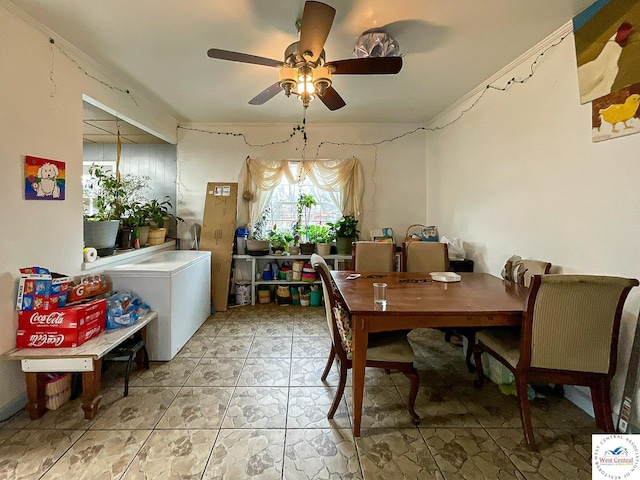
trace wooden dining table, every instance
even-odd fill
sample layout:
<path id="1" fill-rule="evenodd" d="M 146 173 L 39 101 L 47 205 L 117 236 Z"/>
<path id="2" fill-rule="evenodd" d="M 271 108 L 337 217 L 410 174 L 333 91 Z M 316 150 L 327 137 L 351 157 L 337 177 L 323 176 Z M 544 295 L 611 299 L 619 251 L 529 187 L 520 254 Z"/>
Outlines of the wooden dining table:
<path id="1" fill-rule="evenodd" d="M 353 340 L 352 362 L 353 436 L 360 436 L 368 334 L 374 332 L 421 328 L 439 328 L 517 326 L 521 323 L 528 289 L 486 273 L 459 273 L 461 281 L 449 282 L 433 281 L 428 273 L 394 272 L 383 273 L 367 272 L 331 271 L 331 276 L 351 315 Z M 384 306 L 374 303 L 373 286 L 377 282 L 387 283 L 387 302 Z M 352 273 L 361 273 L 357 279 L 346 279 Z"/>

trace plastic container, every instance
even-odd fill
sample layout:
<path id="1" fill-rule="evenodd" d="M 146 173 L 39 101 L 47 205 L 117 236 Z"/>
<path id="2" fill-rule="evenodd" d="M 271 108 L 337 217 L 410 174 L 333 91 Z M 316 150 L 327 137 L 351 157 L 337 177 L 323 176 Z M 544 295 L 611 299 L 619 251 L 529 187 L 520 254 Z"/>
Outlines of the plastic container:
<path id="1" fill-rule="evenodd" d="M 237 305 L 245 305 L 251 303 L 251 286 L 250 282 L 246 281 L 237 281 L 236 284 L 236 292 L 235 297 Z"/>
<path id="2" fill-rule="evenodd" d="M 236 231 L 236 253 L 241 255 L 246 253 L 246 240 L 248 237 L 249 232 L 248 229 L 244 229 L 238 228 Z"/>
<path id="3" fill-rule="evenodd" d="M 310 294 L 310 306 L 315 307 L 316 307 L 320 306 L 321 302 L 322 292 L 318 290 L 319 291 L 311 291 Z"/>

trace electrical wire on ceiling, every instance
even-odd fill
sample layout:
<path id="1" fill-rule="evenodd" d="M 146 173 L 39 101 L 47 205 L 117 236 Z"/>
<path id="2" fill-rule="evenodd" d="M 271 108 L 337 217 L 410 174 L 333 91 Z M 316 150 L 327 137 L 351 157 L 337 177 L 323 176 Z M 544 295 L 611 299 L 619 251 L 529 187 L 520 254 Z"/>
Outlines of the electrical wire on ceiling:
<path id="1" fill-rule="evenodd" d="M 419 131 L 436 131 L 441 130 L 453 124 L 462 118 L 464 114 L 473 109 L 489 90 L 494 90 L 505 92 L 510 89 L 513 85 L 526 83 L 535 74 L 535 68 L 545 53 L 559 45 L 574 32 L 570 32 L 561 37 L 538 54 L 530 66 L 530 71 L 528 75 L 518 79 L 514 77 L 509 80 L 502 87 L 494 84 L 487 84 L 474 101 L 467 107 L 461 110 L 459 114 L 452 120 L 442 125 L 433 127 L 417 127 L 396 136 L 374 142 L 341 142 L 323 141 L 319 142 L 313 160 L 318 159 L 320 150 L 324 145 L 347 146 L 375 146 L 395 141 Z M 198 128 L 179 126 L 175 128 L 190 131 L 225 136 L 240 137 L 247 146 L 255 148 L 261 148 L 290 142 L 298 133 L 302 134 L 304 143 L 302 153 L 304 159 L 308 142 L 308 137 L 306 129 L 306 109 L 301 124 L 294 126 L 292 131 L 286 139 L 263 143 L 251 143 L 243 132 L 213 131 Z M 49 44 L 54 45 L 86 75 L 103 85 L 113 90 L 117 90 L 130 96 L 136 105 L 139 106 L 129 90 L 116 87 L 88 73 L 50 37 Z M 53 78 L 54 66 L 52 57 L 51 63 L 50 80 L 55 86 Z M 399 50 L 397 44 L 392 48 L 390 44 L 385 48 Z"/>

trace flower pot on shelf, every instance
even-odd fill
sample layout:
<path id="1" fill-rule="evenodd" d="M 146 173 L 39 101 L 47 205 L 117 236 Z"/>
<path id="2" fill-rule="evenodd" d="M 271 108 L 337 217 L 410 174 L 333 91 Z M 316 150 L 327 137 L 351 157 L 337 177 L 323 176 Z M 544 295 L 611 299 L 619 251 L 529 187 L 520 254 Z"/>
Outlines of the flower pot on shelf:
<path id="1" fill-rule="evenodd" d="M 151 246 L 156 245 L 160 245 L 164 243 L 166 234 L 166 228 L 150 228 L 148 235 L 147 244 Z"/>
<path id="2" fill-rule="evenodd" d="M 118 239 L 117 243 L 120 250 L 126 250 L 134 248 L 135 239 L 135 235 L 134 228 L 125 226 L 120 228 L 118 235 Z"/>
<path id="3" fill-rule="evenodd" d="M 315 244 L 313 243 L 303 243 L 300 245 L 301 253 L 304 255 L 311 255 L 316 252 L 315 251 Z"/>
<path id="4" fill-rule="evenodd" d="M 351 254 L 351 246 L 352 242 L 356 240 L 356 237 L 337 237 L 336 242 L 337 254 L 343 254 L 347 255 Z"/>
<path id="5" fill-rule="evenodd" d="M 114 253 L 118 231 L 120 224 L 120 220 L 107 220 L 103 221 L 84 221 L 83 231 L 84 235 L 84 243 L 85 247 L 92 247 L 96 249 L 99 256 L 108 256 Z"/>
<path id="6" fill-rule="evenodd" d="M 246 246 L 247 254 L 256 256 L 265 255 L 269 253 L 270 249 L 270 240 L 264 240 L 246 239 Z"/>
<path id="7" fill-rule="evenodd" d="M 317 246 L 317 251 L 318 255 L 323 256 L 331 255 L 330 254 L 331 248 L 331 244 L 329 243 L 318 243 Z"/>
<path id="8" fill-rule="evenodd" d="M 142 247 L 146 246 L 148 240 L 148 236 L 150 228 L 149 226 L 143 226 L 139 227 L 135 227 L 134 230 L 135 230 L 139 240 L 139 246 Z"/>

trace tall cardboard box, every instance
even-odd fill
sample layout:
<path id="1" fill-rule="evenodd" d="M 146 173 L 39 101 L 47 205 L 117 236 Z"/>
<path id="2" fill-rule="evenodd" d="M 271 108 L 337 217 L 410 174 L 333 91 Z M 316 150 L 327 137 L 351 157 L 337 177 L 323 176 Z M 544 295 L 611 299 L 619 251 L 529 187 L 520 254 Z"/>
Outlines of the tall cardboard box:
<path id="1" fill-rule="evenodd" d="M 238 184 L 227 182 L 208 182 L 206 192 L 204 214 L 200 242 L 200 249 L 211 251 L 211 293 L 215 311 L 226 311 L 228 298 L 234 237 L 236 228 L 237 198 Z"/>

